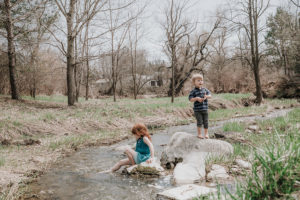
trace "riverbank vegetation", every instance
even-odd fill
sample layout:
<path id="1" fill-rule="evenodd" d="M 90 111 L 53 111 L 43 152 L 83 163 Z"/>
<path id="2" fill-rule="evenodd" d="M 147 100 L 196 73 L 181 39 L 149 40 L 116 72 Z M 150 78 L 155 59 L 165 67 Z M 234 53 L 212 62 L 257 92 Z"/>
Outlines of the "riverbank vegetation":
<path id="1" fill-rule="evenodd" d="M 246 200 L 257 199 L 298 199 L 300 195 L 300 131 L 300 108 L 293 108 L 286 116 L 265 120 L 260 120 L 248 122 L 234 122 L 224 124 L 223 131 L 232 132 L 236 132 L 236 138 L 227 139 L 234 145 L 234 153 L 232 157 L 217 160 L 209 159 L 208 164 L 216 163 L 227 166 L 229 170 L 234 166 L 237 158 L 249 161 L 252 165 L 252 170 L 240 172 L 234 175 L 245 177 L 237 179 L 237 184 L 234 190 L 229 191 L 224 195 L 215 196 L 214 199 L 231 199 L 238 200 L 242 199 Z M 247 127 L 254 124 L 258 127 L 256 132 L 247 132 Z"/>
<path id="2" fill-rule="evenodd" d="M 151 132 L 169 126 L 193 123 L 195 120 L 193 116 L 192 105 L 187 99 L 187 97 L 178 97 L 173 104 L 169 102 L 169 98 L 146 98 L 134 100 L 125 98 L 121 99 L 116 102 L 112 102 L 111 98 L 83 101 L 75 106 L 69 107 L 64 103 L 68 98 L 60 96 L 37 96 L 36 100 L 31 100 L 30 97 L 26 97 L 21 101 L 14 101 L 5 96 L 0 96 L 0 105 L 2 113 L 0 120 L 0 130 L 1 134 L 0 151 L 0 172 L 3 177 L 10 182 L 1 182 L 1 187 L 2 191 L 6 191 L 6 195 L 21 182 L 29 182 L 35 179 L 37 175 L 42 173 L 61 158 L 69 155 L 80 148 L 98 145 L 109 145 L 119 141 L 128 137 L 130 133 L 130 128 L 134 122 L 142 122 L 146 124 Z M 219 94 L 214 96 L 210 103 L 214 109 L 210 111 L 210 120 L 212 124 L 218 121 L 231 118 L 252 115 L 263 115 L 274 110 L 278 105 L 281 108 L 295 107 L 299 103 L 295 100 L 265 100 L 265 103 L 259 106 L 243 107 L 244 98 L 249 99 L 251 94 Z M 224 126 L 229 130 L 237 125 L 228 125 Z M 240 151 L 236 154 L 242 154 Z M 241 145 L 240 149 L 244 149 Z"/>

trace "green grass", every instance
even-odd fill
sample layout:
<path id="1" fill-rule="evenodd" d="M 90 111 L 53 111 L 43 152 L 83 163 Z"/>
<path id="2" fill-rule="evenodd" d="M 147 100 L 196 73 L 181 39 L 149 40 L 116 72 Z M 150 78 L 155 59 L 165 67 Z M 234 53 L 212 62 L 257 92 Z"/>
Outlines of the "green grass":
<path id="1" fill-rule="evenodd" d="M 248 158 L 252 151 L 252 148 L 247 145 L 239 143 L 235 143 L 233 144 L 234 150 L 234 157 L 237 157 Z"/>
<path id="2" fill-rule="evenodd" d="M 69 147 L 73 148 L 73 149 L 78 147 L 89 142 L 94 142 L 97 140 L 102 139 L 113 138 L 117 136 L 118 136 L 119 132 L 117 131 L 98 130 L 98 131 L 91 133 L 76 135 L 65 136 L 65 137 L 57 139 L 54 141 L 50 142 L 49 147 L 52 150 L 56 150 L 56 149 Z"/>
<path id="3" fill-rule="evenodd" d="M 252 171 L 249 177 L 246 182 L 246 185 L 238 185 L 236 194 L 230 194 L 231 198 L 237 200 L 242 198 L 246 200 L 255 199 L 264 199 L 289 198 L 291 193 L 298 190 L 295 186 L 295 182 L 300 180 L 300 146 L 299 135 L 292 138 L 287 138 L 283 139 L 276 136 L 274 136 L 278 138 L 273 138 L 270 146 L 265 147 L 263 152 L 259 151 L 255 151 L 254 163 L 252 167 Z"/>
<path id="4" fill-rule="evenodd" d="M 269 131 L 265 130 L 262 134 L 249 134 L 248 139 L 255 145 L 254 149 L 246 145 L 240 144 L 234 144 L 234 155 L 249 158 L 249 153 L 253 151 L 252 169 L 251 173 L 247 175 L 246 183 L 239 183 L 234 194 L 228 192 L 226 199 L 233 199 L 237 200 L 242 199 L 246 200 L 261 199 L 290 199 L 292 192 L 299 191 L 299 186 L 295 187 L 295 183 L 300 181 L 300 137 L 298 125 L 300 121 L 300 108 L 296 108 L 290 112 L 284 117 L 280 117 L 273 119 L 258 122 L 261 129 L 267 129 L 268 127 L 272 127 Z"/>
<path id="5" fill-rule="evenodd" d="M 267 102 L 271 104 L 269 105 L 277 106 L 279 106 L 282 107 L 280 106 L 295 104 L 293 105 L 297 104 L 297 99 L 285 99 L 281 98 L 283 99 L 266 99 Z"/>
<path id="6" fill-rule="evenodd" d="M 0 157 L 0 167 L 5 165 L 5 159 L 2 157 Z"/>
<path id="7" fill-rule="evenodd" d="M 229 123 L 225 123 L 223 126 L 223 131 L 228 132 L 230 131 L 235 132 L 243 132 L 245 129 L 245 125 L 244 123 L 234 122 L 227 122 Z"/>
<path id="8" fill-rule="evenodd" d="M 13 121 L 12 124 L 17 127 L 19 127 L 23 124 L 21 123 L 20 122 L 16 120 L 17 121 Z"/>
<path id="9" fill-rule="evenodd" d="M 51 113 L 46 113 L 42 116 L 42 120 L 51 121 L 56 119 L 56 117 Z"/>
<path id="10" fill-rule="evenodd" d="M 84 143 L 89 140 L 91 136 L 87 134 L 83 134 L 85 135 L 81 135 L 67 136 L 61 140 L 51 142 L 49 145 L 49 148 L 52 150 L 57 150 L 55 149 L 63 147 L 68 146 L 74 148 L 78 147 L 79 145 Z"/>
<path id="11" fill-rule="evenodd" d="M 239 94 L 227 93 L 222 93 L 220 94 L 213 94 L 213 97 L 216 97 L 221 99 L 232 100 L 238 100 L 244 98 L 249 98 L 251 95 L 251 93 L 242 94 L 238 93 Z"/>
<path id="12" fill-rule="evenodd" d="M 4 120 L 0 120 L 0 131 L 3 127 L 4 129 L 5 124 L 6 124 Z"/>
<path id="13" fill-rule="evenodd" d="M 43 95 L 39 95 L 34 99 L 33 97 L 29 96 L 22 96 L 22 99 L 29 100 L 43 101 L 48 102 L 64 103 L 68 103 L 67 96 L 59 95 L 55 95 L 47 96 Z M 81 97 L 79 98 L 79 102 L 81 102 L 85 101 L 85 99 Z"/>
<path id="14" fill-rule="evenodd" d="M 252 107 L 246 107 L 230 109 L 220 109 L 213 111 L 209 112 L 209 119 L 215 121 L 227 119 L 229 119 L 236 116 L 236 115 L 240 116 L 255 115 L 253 114 L 257 115 L 265 113 L 267 109 L 267 106 L 254 106 Z"/>

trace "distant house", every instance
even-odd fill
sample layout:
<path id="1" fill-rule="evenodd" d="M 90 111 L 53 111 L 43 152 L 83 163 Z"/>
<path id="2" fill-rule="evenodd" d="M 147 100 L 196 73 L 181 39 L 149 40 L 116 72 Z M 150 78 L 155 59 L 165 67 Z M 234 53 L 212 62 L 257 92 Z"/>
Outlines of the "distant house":
<path id="1" fill-rule="evenodd" d="M 162 86 L 162 81 L 161 81 L 154 77 L 156 76 L 153 75 L 142 75 L 141 77 L 144 83 L 146 80 L 147 82 L 145 86 L 148 87 L 158 87 Z"/>

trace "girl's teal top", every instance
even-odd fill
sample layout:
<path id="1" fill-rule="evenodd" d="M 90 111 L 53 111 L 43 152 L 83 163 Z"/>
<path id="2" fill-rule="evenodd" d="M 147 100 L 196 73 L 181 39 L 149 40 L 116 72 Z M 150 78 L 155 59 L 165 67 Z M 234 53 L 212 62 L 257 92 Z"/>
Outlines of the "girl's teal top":
<path id="1" fill-rule="evenodd" d="M 136 149 L 135 149 L 137 153 L 136 157 L 134 159 L 136 163 L 136 164 L 140 164 L 140 163 L 144 162 L 150 158 L 151 154 L 149 147 L 143 140 L 143 137 L 140 137 L 137 141 L 136 145 Z"/>

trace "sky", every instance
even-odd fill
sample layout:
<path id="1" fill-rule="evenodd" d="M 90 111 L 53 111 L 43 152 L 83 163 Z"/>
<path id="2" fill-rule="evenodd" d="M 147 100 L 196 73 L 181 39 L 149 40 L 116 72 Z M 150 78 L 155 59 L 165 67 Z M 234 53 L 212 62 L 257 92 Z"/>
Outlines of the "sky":
<path id="1" fill-rule="evenodd" d="M 164 35 L 160 23 L 163 17 L 162 15 L 164 6 L 167 0 L 151 0 L 151 2 L 147 8 L 145 15 L 144 26 L 146 31 L 146 35 L 142 42 L 143 47 L 147 50 L 148 54 L 150 60 L 161 59 L 167 59 L 162 50 L 163 41 L 164 39 Z M 200 22 L 200 27 L 206 27 L 203 29 L 209 30 L 213 22 L 213 18 L 217 9 L 219 8 L 223 8 L 225 3 L 229 1 L 226 0 L 190 0 L 191 6 L 188 13 L 188 18 L 195 19 Z M 282 5 L 289 0 L 271 0 L 270 3 L 271 5 L 268 11 L 270 13 L 275 11 L 277 6 Z"/>

